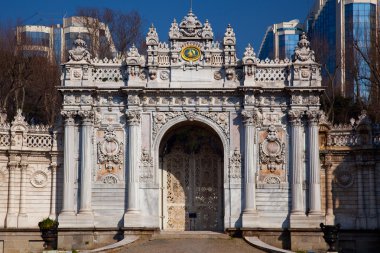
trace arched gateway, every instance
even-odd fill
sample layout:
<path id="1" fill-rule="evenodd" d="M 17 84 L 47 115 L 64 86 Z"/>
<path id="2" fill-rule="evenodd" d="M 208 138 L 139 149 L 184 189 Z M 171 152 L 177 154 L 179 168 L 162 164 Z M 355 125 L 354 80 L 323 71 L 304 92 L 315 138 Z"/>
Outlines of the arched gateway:
<path id="1" fill-rule="evenodd" d="M 251 46 L 247 47 L 241 60 L 236 55 L 236 38 L 232 27 L 228 25 L 222 42 L 214 41 L 211 24 L 207 21 L 203 23 L 190 11 L 179 24 L 173 20 L 169 33 L 170 43 L 161 42 L 153 25 L 146 36 L 147 51 L 145 56 L 134 46 L 124 56 L 110 60 L 91 58 L 82 39 L 75 40 L 75 48 L 69 52 L 70 61 L 64 64 L 62 93 L 64 98 L 62 114 L 65 118 L 63 201 L 59 217 L 60 227 L 93 228 L 155 229 L 181 231 L 186 230 L 210 230 L 217 231 L 240 228 L 250 229 L 263 228 L 277 230 L 291 228 L 317 228 L 323 220 L 318 149 L 318 122 L 320 115 L 320 67 L 314 60 L 314 54 L 305 35 L 301 36 L 293 61 L 287 59 L 270 61 L 257 59 Z"/>
<path id="2" fill-rule="evenodd" d="M 214 131 L 207 126 L 193 123 L 179 124 L 170 129 L 161 142 L 159 155 L 161 162 L 160 167 L 162 175 L 162 229 L 167 230 L 181 231 L 183 230 L 222 231 L 224 226 L 223 221 L 224 208 L 223 197 L 223 157 L 224 149 L 219 137 Z"/>

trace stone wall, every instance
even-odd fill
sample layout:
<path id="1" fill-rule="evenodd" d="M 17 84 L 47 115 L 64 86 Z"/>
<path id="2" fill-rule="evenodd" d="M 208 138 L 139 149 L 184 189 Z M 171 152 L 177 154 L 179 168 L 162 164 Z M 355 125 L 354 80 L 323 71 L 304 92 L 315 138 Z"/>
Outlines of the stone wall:
<path id="1" fill-rule="evenodd" d="M 62 192 L 62 180 L 60 169 L 62 162 L 62 151 L 61 132 L 48 126 L 40 125 L 29 125 L 25 120 L 20 110 L 11 123 L 4 123 L 0 125 L 0 228 L 36 228 L 39 221 L 43 218 L 50 217 L 54 219 L 59 211 L 61 206 Z"/>
<path id="2" fill-rule="evenodd" d="M 350 124 L 342 125 L 332 125 L 327 122 L 321 122 L 320 131 L 320 155 L 322 163 L 321 169 L 326 177 L 321 179 L 325 182 L 322 186 L 323 200 L 323 205 L 326 211 L 326 222 L 331 224 L 334 223 L 340 223 L 343 229 L 380 229 L 380 223 L 379 217 L 380 209 L 380 125 L 376 124 L 372 124 L 365 112 L 362 113 L 357 120 L 352 119 Z"/>

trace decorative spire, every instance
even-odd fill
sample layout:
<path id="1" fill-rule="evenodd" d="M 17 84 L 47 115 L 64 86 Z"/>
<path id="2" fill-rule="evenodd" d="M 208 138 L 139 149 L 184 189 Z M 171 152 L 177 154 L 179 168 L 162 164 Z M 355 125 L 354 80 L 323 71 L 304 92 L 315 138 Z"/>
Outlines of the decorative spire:
<path id="1" fill-rule="evenodd" d="M 310 42 L 308 41 L 306 33 L 303 33 L 298 43 L 298 45 L 295 50 L 294 59 L 295 62 L 306 62 L 308 61 L 315 62 L 315 55 L 314 51 L 310 49 Z"/>
<path id="2" fill-rule="evenodd" d="M 159 39 L 158 34 L 155 27 L 154 27 L 153 23 L 152 23 L 147 34 L 146 39 L 146 45 L 148 46 L 157 45 L 159 43 Z"/>
<path id="3" fill-rule="evenodd" d="M 227 46 L 232 46 L 236 45 L 236 39 L 234 31 L 231 25 L 229 23 L 228 25 L 225 33 L 224 40 L 224 45 Z"/>
<path id="4" fill-rule="evenodd" d="M 242 60 L 243 60 L 243 64 L 253 64 L 255 62 L 256 56 L 256 55 L 252 46 L 250 45 L 252 44 L 248 44 L 244 53 L 244 56 Z"/>
<path id="5" fill-rule="evenodd" d="M 89 62 L 91 57 L 91 55 L 87 49 L 87 47 L 86 43 L 82 38 L 80 34 L 79 34 L 77 38 L 73 43 L 74 46 L 73 47 L 70 51 L 69 49 L 69 61 L 81 61 L 83 60 Z"/>

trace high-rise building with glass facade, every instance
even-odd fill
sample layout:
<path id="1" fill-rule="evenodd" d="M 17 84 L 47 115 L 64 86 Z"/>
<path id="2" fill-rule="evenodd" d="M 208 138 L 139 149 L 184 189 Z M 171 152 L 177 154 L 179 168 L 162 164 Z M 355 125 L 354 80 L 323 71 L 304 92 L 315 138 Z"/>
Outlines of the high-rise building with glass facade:
<path id="1" fill-rule="evenodd" d="M 323 65 L 323 80 L 325 84 L 333 83 L 336 90 L 341 94 L 347 97 L 369 99 L 370 91 L 370 83 L 371 75 L 369 67 L 363 57 L 370 57 L 373 52 L 373 48 L 376 37 L 378 10 L 379 0 L 316 0 L 314 6 L 308 16 L 305 26 L 307 30 L 318 59 Z"/>
<path id="2" fill-rule="evenodd" d="M 279 23 L 268 27 L 268 28 L 262 42 L 259 53 L 259 58 L 262 59 L 267 59 L 265 58 L 273 59 L 277 58 L 282 59 L 288 58 L 291 59 L 294 53 L 294 50 L 299 40 L 299 36 L 303 31 L 303 25 L 297 20 L 291 20 L 293 21 Z"/>
<path id="3" fill-rule="evenodd" d="M 55 61 L 59 64 L 67 60 L 67 52 L 72 48 L 74 40 L 79 36 L 84 40 L 90 48 L 96 43 L 98 44 L 102 41 L 106 41 L 109 46 L 111 53 L 115 55 L 116 51 L 109 29 L 105 24 L 92 18 L 73 16 L 75 17 L 63 18 L 63 25 L 59 24 L 50 26 L 34 25 L 17 26 L 17 40 L 18 50 L 27 56 L 30 55 L 35 55 L 47 57 L 52 61 Z"/>

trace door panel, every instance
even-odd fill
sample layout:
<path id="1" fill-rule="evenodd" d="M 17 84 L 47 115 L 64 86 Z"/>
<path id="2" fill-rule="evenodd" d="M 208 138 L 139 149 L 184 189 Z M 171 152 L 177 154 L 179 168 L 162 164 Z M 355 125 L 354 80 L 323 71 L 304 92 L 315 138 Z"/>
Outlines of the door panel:
<path id="1" fill-rule="evenodd" d="M 218 231 L 223 229 L 223 212 L 222 177 L 222 164 L 220 155 L 215 154 L 208 146 L 202 148 L 198 154 L 186 154 L 181 146 L 175 146 L 170 153 L 164 157 L 163 184 L 163 202 L 164 222 L 163 226 L 165 230 L 181 231 L 190 230 L 205 230 Z M 197 218 L 189 219 L 190 213 Z"/>

